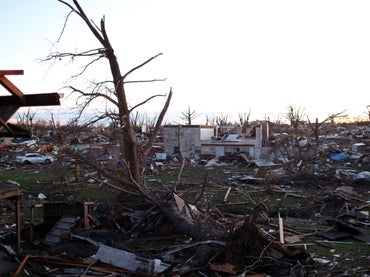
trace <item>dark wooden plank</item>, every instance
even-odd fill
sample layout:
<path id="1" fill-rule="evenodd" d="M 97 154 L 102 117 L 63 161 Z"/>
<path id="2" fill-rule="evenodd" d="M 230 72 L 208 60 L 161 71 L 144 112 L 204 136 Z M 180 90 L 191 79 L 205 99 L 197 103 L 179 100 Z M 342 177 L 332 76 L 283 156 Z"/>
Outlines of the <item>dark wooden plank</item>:
<path id="1" fill-rule="evenodd" d="M 22 75 L 24 74 L 24 70 L 0 70 L 0 76 L 3 75 L 1 76 L 8 75 Z"/>
<path id="2" fill-rule="evenodd" d="M 18 102 L 19 101 L 23 103 L 23 98 L 24 96 L 22 91 L 18 88 L 8 79 L 4 76 L 0 75 L 0 84 L 5 88 L 14 96 L 18 98 Z"/>
<path id="3" fill-rule="evenodd" d="M 9 105 L 30 106 L 41 106 L 56 105 L 60 105 L 59 94 L 55 92 L 54 93 L 32 94 L 23 95 L 23 101 L 21 101 L 17 98 L 12 96 L 0 96 L 0 107 L 4 105 Z"/>
<path id="4" fill-rule="evenodd" d="M 4 199 L 9 198 L 22 196 L 23 192 L 23 189 L 17 185 L 15 184 L 11 184 L 4 182 L 0 182 L 0 199 Z"/>
<path id="5" fill-rule="evenodd" d="M 0 137 L 24 137 L 28 138 L 32 137 L 32 133 L 31 130 L 24 128 L 24 127 L 9 123 L 4 123 L 1 119 L 0 121 L 0 125 L 6 130 L 1 132 L 0 133 Z M 1 115 L 1 111 L 0 113 Z"/>

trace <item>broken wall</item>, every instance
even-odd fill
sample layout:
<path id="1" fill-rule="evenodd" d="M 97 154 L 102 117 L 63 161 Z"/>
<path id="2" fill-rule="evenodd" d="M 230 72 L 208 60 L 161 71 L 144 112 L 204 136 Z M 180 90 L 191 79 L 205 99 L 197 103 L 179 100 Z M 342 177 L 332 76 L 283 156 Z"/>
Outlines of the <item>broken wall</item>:
<path id="1" fill-rule="evenodd" d="M 169 156 L 173 156 L 178 154 L 179 149 L 178 136 L 180 130 L 181 152 L 184 157 L 189 158 L 193 158 L 197 159 L 199 158 L 201 143 L 201 129 L 199 125 L 187 125 L 183 126 L 179 129 L 179 125 L 166 125 L 163 129 L 163 142 L 164 152 Z"/>

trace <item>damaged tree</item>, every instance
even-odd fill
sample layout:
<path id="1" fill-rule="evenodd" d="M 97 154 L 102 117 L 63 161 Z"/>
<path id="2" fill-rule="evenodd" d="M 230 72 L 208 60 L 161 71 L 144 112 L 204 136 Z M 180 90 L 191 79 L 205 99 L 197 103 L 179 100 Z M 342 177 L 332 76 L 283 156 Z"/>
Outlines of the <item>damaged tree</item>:
<path id="1" fill-rule="evenodd" d="M 178 231 L 189 234 L 195 239 L 200 238 L 220 237 L 220 230 L 204 228 L 198 224 L 201 220 L 196 208 L 184 203 L 173 192 L 162 196 L 154 189 L 147 186 L 141 174 L 145 161 L 154 143 L 171 100 L 172 94 L 172 88 L 168 94 L 164 106 L 159 114 L 148 142 L 144 143 L 139 143 L 136 138 L 136 134 L 132 124 L 133 110 L 156 97 L 166 95 L 154 95 L 130 108 L 127 99 L 125 84 L 136 82 L 126 80 L 129 75 L 147 64 L 162 54 L 156 55 L 130 70 L 126 73 L 122 74 L 114 49 L 110 42 L 106 29 L 104 17 L 100 20 L 100 29 L 89 19 L 77 0 L 73 0 L 73 4 L 61 0 L 57 0 L 69 7 L 71 11 L 66 18 L 66 23 L 71 14 L 77 14 L 84 22 L 102 47 L 77 53 L 52 53 L 44 61 L 66 58 L 90 57 L 92 59 L 75 78 L 85 72 L 87 68 L 103 58 L 108 60 L 113 81 L 106 81 L 95 83 L 93 90 L 89 92 L 70 86 L 73 93 L 78 93 L 84 100 L 81 112 L 92 102 L 104 100 L 114 105 L 117 111 L 108 111 L 90 121 L 94 122 L 106 118 L 114 119 L 120 131 L 121 160 L 125 170 L 111 170 L 103 167 L 66 147 L 68 154 L 97 171 L 109 180 L 103 182 L 125 194 L 138 196 L 159 207 L 166 216 L 173 221 Z M 159 81 L 155 79 L 147 81 L 136 81 L 137 82 L 148 82 Z M 202 232 L 207 229 L 207 233 Z"/>
<path id="2" fill-rule="evenodd" d="M 332 121 L 337 118 L 340 117 L 344 116 L 345 111 L 343 111 L 341 112 L 329 115 L 327 118 L 320 122 L 319 121 L 317 117 L 316 116 L 315 122 L 311 122 L 311 121 L 307 116 L 308 124 L 308 125 L 311 130 L 313 134 L 315 145 L 315 155 L 317 154 L 319 143 L 320 130 L 321 128 L 326 122 L 331 121 Z"/>
<path id="3" fill-rule="evenodd" d="M 92 91 L 87 92 L 83 90 L 70 86 L 74 93 L 78 93 L 80 97 L 84 99 L 80 113 L 92 103 L 99 101 L 106 101 L 114 106 L 117 111 L 107 111 L 103 114 L 92 119 L 90 123 L 95 123 L 106 118 L 110 118 L 116 122 L 120 131 L 120 135 L 121 159 L 126 166 L 126 170 L 120 178 L 120 182 L 126 191 L 136 193 L 142 190 L 142 183 L 140 175 L 142 164 L 151 149 L 170 103 L 172 95 L 172 88 L 168 93 L 166 101 L 158 117 L 153 130 L 153 133 L 148 143 L 144 145 L 137 142 L 134 130 L 130 118 L 133 110 L 146 103 L 156 97 L 164 96 L 166 95 L 154 95 L 140 103 L 130 108 L 127 100 L 125 88 L 125 83 L 129 82 L 133 84 L 134 81 L 125 81 L 130 74 L 144 66 L 162 54 L 157 54 L 124 74 L 122 74 L 113 46 L 112 46 L 107 33 L 104 18 L 101 19 L 99 28 L 88 18 L 78 1 L 74 0 L 73 5 L 63 0 L 57 0 L 72 9 L 67 17 L 66 21 L 72 13 L 77 14 L 85 23 L 102 47 L 77 53 L 52 53 L 44 60 L 59 60 L 66 57 L 73 59 L 80 57 L 89 57 L 92 59 L 83 69 L 80 73 L 74 76 L 79 76 L 92 65 L 102 58 L 106 58 L 109 63 L 112 81 L 105 81 L 96 83 Z M 150 82 L 148 81 L 136 81 L 137 82 Z M 149 80 L 152 82 L 160 80 Z"/>
<path id="4" fill-rule="evenodd" d="M 261 251 L 269 248 L 270 241 L 259 239 L 259 244 L 262 248 L 258 247 L 252 251 L 250 242 L 261 238 L 260 230 L 256 226 L 256 222 L 245 221 L 244 228 L 231 229 L 228 223 L 216 222 L 215 217 L 219 215 L 218 210 L 209 208 L 201 209 L 187 203 L 176 193 L 177 183 L 172 190 L 162 193 L 158 188 L 148 186 L 141 174 L 145 160 L 154 143 L 171 100 L 172 90 L 168 93 L 167 98 L 154 126 L 153 131 L 147 143 L 139 143 L 132 125 L 133 110 L 156 97 L 165 95 L 154 95 L 130 108 L 126 97 L 125 84 L 130 81 L 125 80 L 130 74 L 139 69 L 162 54 L 156 55 L 124 74 L 121 73 L 121 69 L 107 33 L 104 18 L 100 21 L 99 29 L 87 16 L 77 0 L 73 0 L 73 4 L 61 0 L 57 0 L 71 9 L 70 14 L 77 14 L 84 22 L 102 47 L 74 54 L 68 53 L 54 53 L 49 55 L 46 60 L 58 60 L 65 57 L 73 58 L 82 57 L 88 57 L 92 59 L 83 69 L 79 76 L 90 66 L 102 58 L 106 58 L 109 62 L 112 81 L 105 81 L 95 84 L 93 90 L 89 92 L 70 86 L 73 92 L 78 94 L 85 99 L 81 112 L 91 103 L 102 99 L 112 104 L 117 111 L 108 111 L 90 122 L 96 122 L 107 117 L 113 119 L 120 131 L 121 160 L 124 170 L 111 170 L 103 167 L 99 164 L 67 149 L 69 154 L 98 172 L 110 181 L 101 181 L 128 195 L 137 195 L 140 199 L 147 200 L 151 206 L 131 229 L 139 228 L 140 220 L 149 217 L 153 210 L 160 210 L 173 224 L 178 233 L 185 234 L 195 240 L 210 242 L 216 241 L 218 245 L 226 245 L 216 253 L 211 250 L 202 254 L 205 263 L 217 257 L 226 256 L 229 261 L 237 261 L 236 256 L 244 261 L 247 255 L 262 255 Z M 208 185 L 206 177 L 197 200 L 204 198 L 204 188 Z M 216 120 L 221 124 L 227 122 L 227 116 L 220 116 Z M 280 244 L 273 242 L 274 248 L 285 254 Z M 235 243 L 243 238 L 245 232 L 249 234 L 242 244 Z M 126 234 L 129 235 L 131 228 Z"/>

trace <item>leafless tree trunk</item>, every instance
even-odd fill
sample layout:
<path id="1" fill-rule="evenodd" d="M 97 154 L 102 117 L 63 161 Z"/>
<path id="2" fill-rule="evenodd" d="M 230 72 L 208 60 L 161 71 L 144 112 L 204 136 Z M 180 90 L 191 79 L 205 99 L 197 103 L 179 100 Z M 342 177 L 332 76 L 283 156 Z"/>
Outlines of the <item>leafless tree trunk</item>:
<path id="1" fill-rule="evenodd" d="M 69 7 L 71 11 L 67 17 L 66 22 L 72 13 L 77 14 L 83 21 L 100 44 L 101 48 L 86 51 L 78 53 L 52 53 L 44 60 L 58 60 L 67 57 L 71 58 L 82 57 L 91 57 L 91 61 L 86 66 L 78 76 L 84 72 L 87 68 L 102 58 L 106 58 L 109 62 L 112 81 L 107 81 L 96 84 L 92 92 L 86 92 L 71 86 L 70 88 L 75 92 L 80 94 L 85 100 L 84 104 L 81 111 L 86 108 L 89 104 L 97 99 L 102 99 L 115 105 L 118 110 L 116 114 L 107 112 L 95 121 L 108 117 L 114 117 L 118 123 L 120 130 L 121 152 L 127 169 L 122 180 L 126 185 L 131 186 L 133 183 L 141 185 L 141 179 L 140 175 L 142 162 L 151 149 L 170 103 L 172 95 L 172 88 L 168 94 L 167 99 L 163 108 L 157 119 L 152 135 L 149 141 L 146 145 L 139 145 L 137 141 L 135 132 L 131 125 L 130 117 L 132 111 L 139 106 L 144 104 L 155 97 L 165 95 L 155 95 L 131 108 L 129 107 L 126 96 L 125 87 L 126 78 L 132 73 L 144 66 L 162 54 L 155 55 L 126 73 L 122 74 L 114 49 L 109 39 L 106 29 L 104 16 L 100 22 L 100 28 L 95 25 L 87 16 L 77 0 L 73 0 L 73 4 L 67 2 L 62 0 L 57 0 Z M 99 90 L 104 85 L 112 84 L 112 89 L 105 93 Z M 145 81 L 135 81 L 139 83 Z"/>
<path id="2" fill-rule="evenodd" d="M 189 105 L 188 108 L 186 111 L 182 112 L 183 117 L 180 118 L 185 121 L 187 125 L 192 125 L 193 118 L 194 120 L 198 115 L 196 111 L 194 110 L 192 111 Z"/>
<path id="3" fill-rule="evenodd" d="M 333 121 L 336 118 L 343 116 L 345 111 L 343 111 L 338 113 L 330 115 L 327 118 L 320 122 L 319 123 L 318 118 L 316 118 L 314 123 L 313 124 L 307 116 L 308 124 L 313 134 L 316 148 L 315 149 L 315 153 L 317 152 L 317 148 L 319 144 L 320 128 L 321 130 L 322 125 L 329 121 Z"/>
<path id="4" fill-rule="evenodd" d="M 240 125 L 245 126 L 243 127 L 248 127 L 249 123 L 249 121 L 251 113 L 251 109 L 249 109 L 248 113 L 239 113 L 239 119 Z"/>
<path id="5" fill-rule="evenodd" d="M 291 128 L 293 128 L 292 140 L 293 142 L 294 148 L 298 150 L 298 153 L 297 158 L 300 159 L 302 158 L 302 151 L 301 147 L 299 143 L 300 132 L 299 128 L 302 123 L 303 120 L 305 115 L 303 110 L 299 107 L 295 107 L 291 105 L 287 108 L 288 110 L 284 115 L 285 118 L 289 120 Z"/>
<path id="6" fill-rule="evenodd" d="M 226 125 L 228 124 L 228 115 L 226 114 L 220 113 L 219 115 L 215 116 L 215 120 L 214 118 L 215 123 L 219 126 Z"/>
<path id="7" fill-rule="evenodd" d="M 18 114 L 19 122 L 20 123 L 28 127 L 32 130 L 33 124 L 33 120 L 36 114 L 36 112 L 32 112 L 29 107 L 27 111 L 27 112 L 22 114 Z"/>
<path id="8" fill-rule="evenodd" d="M 122 75 L 120 67 L 107 33 L 104 18 L 100 22 L 100 27 L 96 26 L 86 15 L 77 0 L 71 0 L 72 4 L 64 0 L 57 0 L 69 7 L 71 11 L 66 19 L 66 24 L 70 15 L 74 13 L 80 17 L 102 47 L 78 53 L 52 53 L 43 61 L 58 60 L 68 57 L 72 59 L 79 57 L 88 57 L 92 59 L 76 77 L 82 74 L 90 66 L 102 58 L 106 58 L 109 62 L 112 81 L 105 81 L 94 84 L 93 90 L 87 92 L 70 86 L 73 92 L 79 94 L 85 101 L 81 108 L 81 112 L 92 102 L 98 99 L 106 101 L 114 105 L 116 110 L 112 111 L 106 111 L 90 121 L 95 123 L 104 118 L 111 119 L 113 123 L 120 131 L 120 141 L 122 157 L 121 161 L 124 169 L 120 168 L 113 170 L 102 167 L 93 161 L 66 147 L 66 151 L 71 156 L 82 162 L 97 171 L 109 180 L 103 182 L 107 185 L 124 193 L 142 196 L 151 203 L 161 208 L 163 212 L 175 225 L 178 231 L 189 234 L 195 239 L 218 236 L 218 232 L 202 226 L 204 217 L 201 212 L 196 212 L 195 208 L 184 203 L 181 198 L 173 192 L 166 197 L 160 196 L 158 192 L 147 186 L 141 175 L 141 169 L 156 139 L 172 97 L 172 88 L 168 94 L 165 103 L 155 122 L 151 131 L 151 135 L 146 143 L 139 143 L 136 138 L 136 134 L 133 128 L 131 119 L 132 111 L 156 97 L 166 95 L 154 95 L 130 108 L 126 98 L 125 83 L 136 81 L 126 81 L 127 77 L 162 54 L 156 55 Z"/>
<path id="9" fill-rule="evenodd" d="M 215 117 L 211 117 L 208 115 L 206 115 L 206 123 L 207 127 L 209 125 L 215 125 Z"/>
<path id="10" fill-rule="evenodd" d="M 288 110 L 284 115 L 285 118 L 289 120 L 291 128 L 292 127 L 296 132 L 298 129 L 298 128 L 305 116 L 304 110 L 298 107 L 295 107 L 291 105 L 286 109 Z"/>
<path id="11" fill-rule="evenodd" d="M 180 163 L 180 167 L 176 182 L 174 183 L 173 187 L 173 191 L 176 192 L 178 184 L 179 184 L 180 180 L 185 164 L 185 158 L 184 158 L 182 153 L 181 138 L 181 125 L 178 125 L 178 145 L 178 158 Z"/>

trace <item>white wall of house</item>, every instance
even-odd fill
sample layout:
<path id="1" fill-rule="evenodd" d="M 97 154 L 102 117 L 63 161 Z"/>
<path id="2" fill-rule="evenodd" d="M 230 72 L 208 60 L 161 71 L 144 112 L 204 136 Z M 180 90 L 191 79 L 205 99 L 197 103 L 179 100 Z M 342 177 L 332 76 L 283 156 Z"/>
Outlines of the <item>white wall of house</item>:
<path id="1" fill-rule="evenodd" d="M 212 140 L 215 134 L 216 128 L 204 127 L 197 125 L 189 125 L 191 126 L 183 125 L 179 130 L 179 127 L 175 125 L 168 125 L 163 127 L 163 140 L 164 152 L 169 156 L 174 156 L 178 151 L 178 133 L 180 129 L 181 152 L 184 157 L 198 159 L 201 154 L 207 155 L 224 156 L 224 155 L 242 152 L 247 153 L 254 158 L 260 158 L 263 153 L 263 124 L 256 126 L 256 137 L 240 138 L 240 135 L 229 135 L 227 140 Z"/>
<path id="2" fill-rule="evenodd" d="M 181 152 L 184 157 L 198 159 L 201 152 L 201 138 L 207 138 L 211 139 L 214 133 L 214 128 L 202 128 L 198 125 L 184 125 L 180 126 L 172 125 L 167 125 L 163 127 L 163 142 L 164 152 L 170 157 L 178 154 L 179 146 L 179 138 L 180 138 L 181 148 Z M 178 135 L 180 131 L 180 137 Z"/>
<path id="3" fill-rule="evenodd" d="M 263 129 L 262 125 L 260 125 L 256 127 L 256 135 L 254 143 L 255 148 L 256 147 L 262 147 L 263 135 Z"/>
<path id="4" fill-rule="evenodd" d="M 262 125 L 258 125 L 260 126 L 256 126 L 256 136 L 249 138 L 241 137 L 240 134 L 231 134 L 225 135 L 224 140 L 202 142 L 201 153 L 207 155 L 215 155 L 216 157 L 223 156 L 228 154 L 241 153 L 241 152 L 248 153 L 251 157 L 256 158 L 261 158 L 262 154 L 263 138 L 263 129 Z"/>
<path id="5" fill-rule="evenodd" d="M 212 140 L 212 137 L 215 136 L 215 129 L 213 128 L 201 128 L 200 131 L 200 139 L 201 141 L 208 140 Z"/>
<path id="6" fill-rule="evenodd" d="M 214 155 L 217 157 L 224 156 L 228 154 L 241 153 L 247 153 L 253 157 L 254 157 L 255 153 L 261 153 L 259 152 L 255 152 L 254 147 L 255 149 L 254 145 L 250 145 L 242 143 L 226 144 L 222 142 L 209 142 L 207 143 L 203 143 L 201 149 L 201 153 L 205 155 Z"/>
<path id="7" fill-rule="evenodd" d="M 225 154 L 225 150 L 224 146 L 216 146 L 215 149 L 216 151 L 212 153 L 208 153 L 210 154 L 214 154 L 217 156 L 215 157 L 224 156 Z"/>

